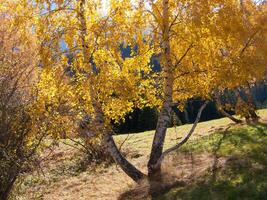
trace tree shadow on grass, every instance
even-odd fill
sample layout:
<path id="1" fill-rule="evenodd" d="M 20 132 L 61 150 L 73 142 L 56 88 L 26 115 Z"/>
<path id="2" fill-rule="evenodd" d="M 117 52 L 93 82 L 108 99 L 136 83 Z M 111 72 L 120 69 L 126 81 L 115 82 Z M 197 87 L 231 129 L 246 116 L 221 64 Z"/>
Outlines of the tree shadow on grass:
<path id="1" fill-rule="evenodd" d="M 184 187 L 174 188 L 157 198 L 158 200 L 187 199 L 193 200 L 195 199 L 200 200 L 227 199 L 231 200 L 240 199 L 257 199 L 261 200 L 267 198 L 267 124 L 259 124 L 251 126 L 247 129 L 240 129 L 221 132 L 221 136 L 214 140 L 213 147 L 214 164 L 207 172 L 204 176 L 198 178 L 195 182 L 191 183 Z M 226 158 L 224 163 L 219 164 L 218 160 L 223 157 Z"/>
<path id="2" fill-rule="evenodd" d="M 186 144 L 184 148 L 180 150 L 180 154 L 187 157 L 188 161 L 192 163 L 197 170 L 200 164 L 197 158 L 200 155 L 207 154 L 212 161 L 211 165 L 207 166 L 203 175 L 192 173 L 193 177 L 189 180 L 184 181 L 185 185 L 181 185 L 182 179 L 176 183 L 174 182 L 167 187 L 159 188 L 156 192 L 158 197 L 151 197 L 147 192 L 150 186 L 147 183 L 145 187 L 140 186 L 123 193 L 119 199 L 146 199 L 169 200 L 187 199 L 194 200 L 233 200 L 240 199 L 257 200 L 267 199 L 267 124 L 260 123 L 247 128 L 237 129 L 231 129 L 216 133 L 199 139 L 190 143 Z M 181 168 L 181 164 L 178 164 L 176 169 Z"/>

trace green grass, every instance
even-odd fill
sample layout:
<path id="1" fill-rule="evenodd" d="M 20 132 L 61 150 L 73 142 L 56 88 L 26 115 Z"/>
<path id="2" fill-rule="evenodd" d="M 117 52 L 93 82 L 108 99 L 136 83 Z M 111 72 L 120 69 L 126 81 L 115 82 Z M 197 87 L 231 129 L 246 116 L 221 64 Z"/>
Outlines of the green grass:
<path id="1" fill-rule="evenodd" d="M 150 131 L 147 131 L 140 133 L 134 133 L 127 136 L 127 134 L 115 136 L 115 139 L 118 145 L 119 145 L 127 138 L 126 142 L 122 145 L 145 155 L 149 155 L 151 147 L 153 138 L 155 132 L 154 130 Z M 220 118 L 222 119 L 217 119 L 199 123 L 193 135 L 190 139 L 190 140 L 199 138 L 205 136 L 210 135 L 210 134 L 226 127 L 230 125 L 233 127 L 235 126 L 230 119 L 226 118 Z M 170 128 L 168 128 L 165 141 L 164 147 L 165 149 L 170 147 L 177 143 L 181 138 L 185 136 L 191 128 L 193 124 L 188 124 L 184 125 Z M 265 118 L 267 117 L 267 109 L 263 109 L 257 111 L 260 117 Z"/>
<path id="2" fill-rule="evenodd" d="M 127 135 L 127 134 L 115 136 L 115 140 L 119 145 L 127 136 L 128 138 L 126 142 L 125 141 L 125 146 L 129 146 L 133 148 L 134 149 L 144 152 L 146 152 L 150 150 L 153 138 L 155 131 L 153 130 L 151 131 L 147 131 L 140 133 L 133 133 L 128 136 Z M 185 125 L 169 128 L 168 128 L 166 136 L 165 147 L 166 148 L 167 148 L 173 145 L 190 130 L 192 125 L 191 124 L 187 124 Z M 196 129 L 194 136 L 202 136 L 206 134 L 209 134 L 209 131 L 213 128 L 227 125 L 228 124 L 232 122 L 227 118 L 220 118 L 222 119 L 218 119 L 199 123 Z"/>
<path id="3" fill-rule="evenodd" d="M 208 155 L 208 160 L 215 159 L 234 160 L 228 162 L 221 168 L 215 171 L 211 169 L 207 169 L 203 175 L 199 175 L 192 181 L 188 182 L 185 187 L 174 187 L 169 191 L 158 197 L 158 200 L 199 199 L 207 200 L 242 199 L 266 199 L 267 195 L 267 124 L 258 124 L 257 126 L 235 125 L 227 118 L 213 120 L 199 123 L 197 128 L 194 134 L 186 144 L 177 152 L 174 152 L 169 156 L 175 159 L 173 164 L 177 167 L 169 170 L 183 169 L 188 170 L 189 165 L 181 166 L 181 158 L 190 159 L 189 154 L 200 155 Z M 130 178 L 126 175 L 115 165 L 93 168 L 89 166 L 84 168 L 83 159 L 83 154 L 78 150 L 68 145 L 76 146 L 71 140 L 62 140 L 55 148 L 50 155 L 50 149 L 43 152 L 41 156 L 43 160 L 41 166 L 44 176 L 39 170 L 23 174 L 18 182 L 18 188 L 15 199 L 25 199 L 30 200 L 45 199 L 73 199 L 77 198 L 83 200 L 92 199 L 116 199 L 124 192 L 134 186 Z M 121 148 L 126 155 L 128 159 L 140 169 L 145 172 L 153 137 L 155 131 L 147 131 L 142 133 L 126 135 L 119 135 L 115 136 L 116 143 L 120 148 L 121 143 L 125 142 Z M 174 128 L 168 128 L 164 148 L 167 148 L 179 142 L 190 129 L 192 125 L 188 124 Z M 267 109 L 263 110 L 259 110 L 258 113 L 266 122 L 267 116 Z M 51 144 L 52 140 L 47 140 L 47 147 Z M 225 131 L 228 126 L 232 127 Z"/>
<path id="4" fill-rule="evenodd" d="M 240 128 L 235 128 L 224 131 L 211 134 L 187 143 L 179 152 L 188 153 L 201 154 L 206 153 L 214 155 L 214 163 L 216 163 L 216 159 L 225 158 L 225 164 L 220 168 L 213 168 L 207 171 L 205 175 L 198 178 L 196 180 L 184 187 L 175 187 L 165 194 L 161 195 L 157 200 L 171 200 L 186 199 L 211 200 L 215 199 L 222 200 L 234 200 L 238 199 L 257 200 L 267 199 L 267 124 L 262 123 L 252 126 L 248 126 Z"/>

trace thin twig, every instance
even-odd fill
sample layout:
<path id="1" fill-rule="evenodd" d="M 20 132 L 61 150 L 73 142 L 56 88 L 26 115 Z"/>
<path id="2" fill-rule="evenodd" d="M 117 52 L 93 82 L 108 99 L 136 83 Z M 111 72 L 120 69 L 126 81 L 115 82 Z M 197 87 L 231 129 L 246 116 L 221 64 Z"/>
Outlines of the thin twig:
<path id="1" fill-rule="evenodd" d="M 248 39 L 248 40 L 245 44 L 240 53 L 240 56 L 242 56 L 245 51 L 250 45 L 251 42 L 254 37 L 259 31 L 260 30 L 255 31 Z"/>
<path id="2" fill-rule="evenodd" d="M 192 42 L 186 50 L 185 53 L 181 56 L 179 60 L 178 59 L 174 66 L 175 67 L 177 67 L 181 62 L 190 50 L 193 46 L 193 44 Z"/>
<path id="3" fill-rule="evenodd" d="M 120 145 L 118 149 L 119 149 L 120 152 L 123 145 L 125 142 L 133 137 L 133 136 L 132 134 L 130 138 L 129 136 L 131 135 L 129 133 L 126 138 L 124 140 Z"/>
<path id="4" fill-rule="evenodd" d="M 87 153 L 88 150 L 86 146 L 80 142 L 75 140 L 71 138 L 68 138 L 68 139 L 77 144 L 83 147 L 86 151 Z M 76 146 L 76 148 L 77 148 L 77 147 Z"/>

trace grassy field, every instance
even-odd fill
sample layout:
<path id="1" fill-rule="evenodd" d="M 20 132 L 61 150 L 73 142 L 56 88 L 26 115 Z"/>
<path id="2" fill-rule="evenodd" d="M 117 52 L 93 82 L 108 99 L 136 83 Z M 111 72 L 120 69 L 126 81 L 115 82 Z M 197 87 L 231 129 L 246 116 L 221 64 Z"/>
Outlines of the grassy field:
<path id="1" fill-rule="evenodd" d="M 240 125 L 234 125 L 226 118 L 200 123 L 190 141 L 177 152 L 173 153 L 164 160 L 163 167 L 163 172 L 175 182 L 178 180 L 185 181 L 183 187 L 174 185 L 169 191 L 162 192 L 158 197 L 157 200 L 182 199 L 265 199 L 267 195 L 267 127 L 266 123 L 267 115 L 267 109 L 257 111 L 262 118 L 262 122 L 254 126 Z M 64 141 L 59 146 L 45 150 L 42 154 L 42 159 L 39 170 L 31 172 L 25 172 L 17 182 L 17 186 L 14 192 L 14 199 L 23 200 L 36 200 L 40 199 L 49 200 L 92 200 L 96 199 L 107 200 L 117 199 L 126 196 L 125 199 L 130 199 L 126 194 L 133 192 L 136 200 L 142 197 L 149 199 L 144 190 L 148 187 L 144 184 L 143 186 L 136 186 L 114 163 L 110 166 L 91 166 L 84 162 L 84 155 L 76 149 L 63 143 L 71 144 L 70 141 Z M 126 135 L 121 135 L 115 136 L 115 140 L 126 156 L 132 162 L 146 174 L 146 165 L 153 137 L 154 131 L 148 131 L 142 133 Z M 174 128 L 169 128 L 166 139 L 165 148 L 167 148 L 178 142 L 187 132 L 192 125 L 185 125 Z"/>
<path id="2" fill-rule="evenodd" d="M 267 199 L 267 125 L 262 123 L 254 126 L 241 128 L 236 128 L 216 133 L 193 141 L 184 146 L 181 152 L 186 153 L 192 153 L 196 158 L 198 155 L 209 154 L 212 159 L 212 165 L 207 169 L 205 173 L 184 187 L 180 187 L 174 188 L 159 198 L 168 200 L 175 199 L 230 199 Z"/>
<path id="3" fill-rule="evenodd" d="M 125 142 L 123 146 L 131 147 L 131 149 L 133 149 L 137 151 L 146 155 L 150 153 L 150 149 L 154 134 L 155 130 L 149 131 L 148 131 L 136 134 L 124 135 L 119 135 L 114 137 L 119 145 L 122 142 L 128 137 L 127 141 Z M 227 118 L 222 118 L 220 119 L 212 120 L 204 122 L 199 123 L 191 139 L 196 139 L 212 133 L 220 131 L 226 129 L 224 128 L 230 126 L 234 127 L 238 127 L 240 125 L 237 125 L 233 124 L 231 120 Z M 170 128 L 167 131 L 166 139 L 164 148 L 168 148 L 173 145 L 177 143 L 191 128 L 192 124 L 188 124 L 186 125 Z M 258 110 L 258 114 L 263 118 L 267 118 L 267 109 L 261 109 L 263 110 Z"/>

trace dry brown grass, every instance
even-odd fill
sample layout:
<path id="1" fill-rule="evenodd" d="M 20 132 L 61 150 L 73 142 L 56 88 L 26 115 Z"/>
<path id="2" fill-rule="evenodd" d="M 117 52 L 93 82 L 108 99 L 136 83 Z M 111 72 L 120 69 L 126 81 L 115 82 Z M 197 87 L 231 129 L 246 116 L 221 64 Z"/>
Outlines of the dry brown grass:
<path id="1" fill-rule="evenodd" d="M 206 171 L 212 171 L 216 164 L 216 168 L 223 167 L 227 159 L 226 157 L 222 157 L 217 159 L 213 154 L 207 154 L 205 153 L 196 155 L 190 154 L 186 154 L 177 154 L 173 156 L 168 156 L 164 161 L 162 168 L 162 172 L 163 176 L 160 183 L 156 182 L 150 183 L 145 180 L 139 185 L 131 185 L 130 188 L 120 195 L 119 200 L 127 200 L 131 199 L 134 200 L 138 200 L 151 199 L 150 193 L 154 193 L 157 195 L 167 191 L 173 187 L 183 186 L 194 181 L 208 172 Z"/>
<path id="2" fill-rule="evenodd" d="M 49 200 L 105 200 L 126 199 L 131 199 L 131 195 L 136 199 L 149 199 L 148 195 L 149 185 L 146 181 L 138 186 L 129 178 L 123 173 L 121 169 L 114 164 L 108 167 L 104 166 L 93 167 L 89 168 L 85 171 L 80 171 L 77 169 L 82 155 L 78 150 L 66 145 L 60 144 L 60 146 L 55 148 L 51 154 L 49 150 L 43 153 L 43 158 L 47 158 L 42 163 L 43 174 L 36 171 L 30 174 L 25 174 L 22 178 L 24 179 L 19 188 L 17 197 L 14 199 L 21 200 L 36 200 L 40 199 Z M 166 185 L 170 185 L 182 181 L 192 180 L 203 174 L 207 169 L 211 169 L 214 164 L 214 157 L 209 154 L 192 155 L 188 154 L 173 154 L 164 159 L 163 168 L 164 175 Z M 126 141 L 122 148 L 129 160 L 146 174 L 146 165 L 152 141 L 153 131 L 149 131 L 139 134 L 135 134 Z M 198 138 L 204 135 L 210 134 L 218 130 L 222 130 L 231 123 L 228 119 L 221 119 L 200 123 L 192 139 Z M 176 131 L 172 128 L 168 130 L 168 134 L 166 140 L 166 146 L 169 147 L 178 141 L 177 138 L 181 138 L 188 128 L 189 129 L 191 125 L 177 127 Z M 115 137 L 118 145 L 127 137 L 123 135 Z M 221 158 L 217 163 L 217 168 L 224 162 L 226 158 Z M 260 115 L 265 119 L 267 110 L 260 111 Z"/>

